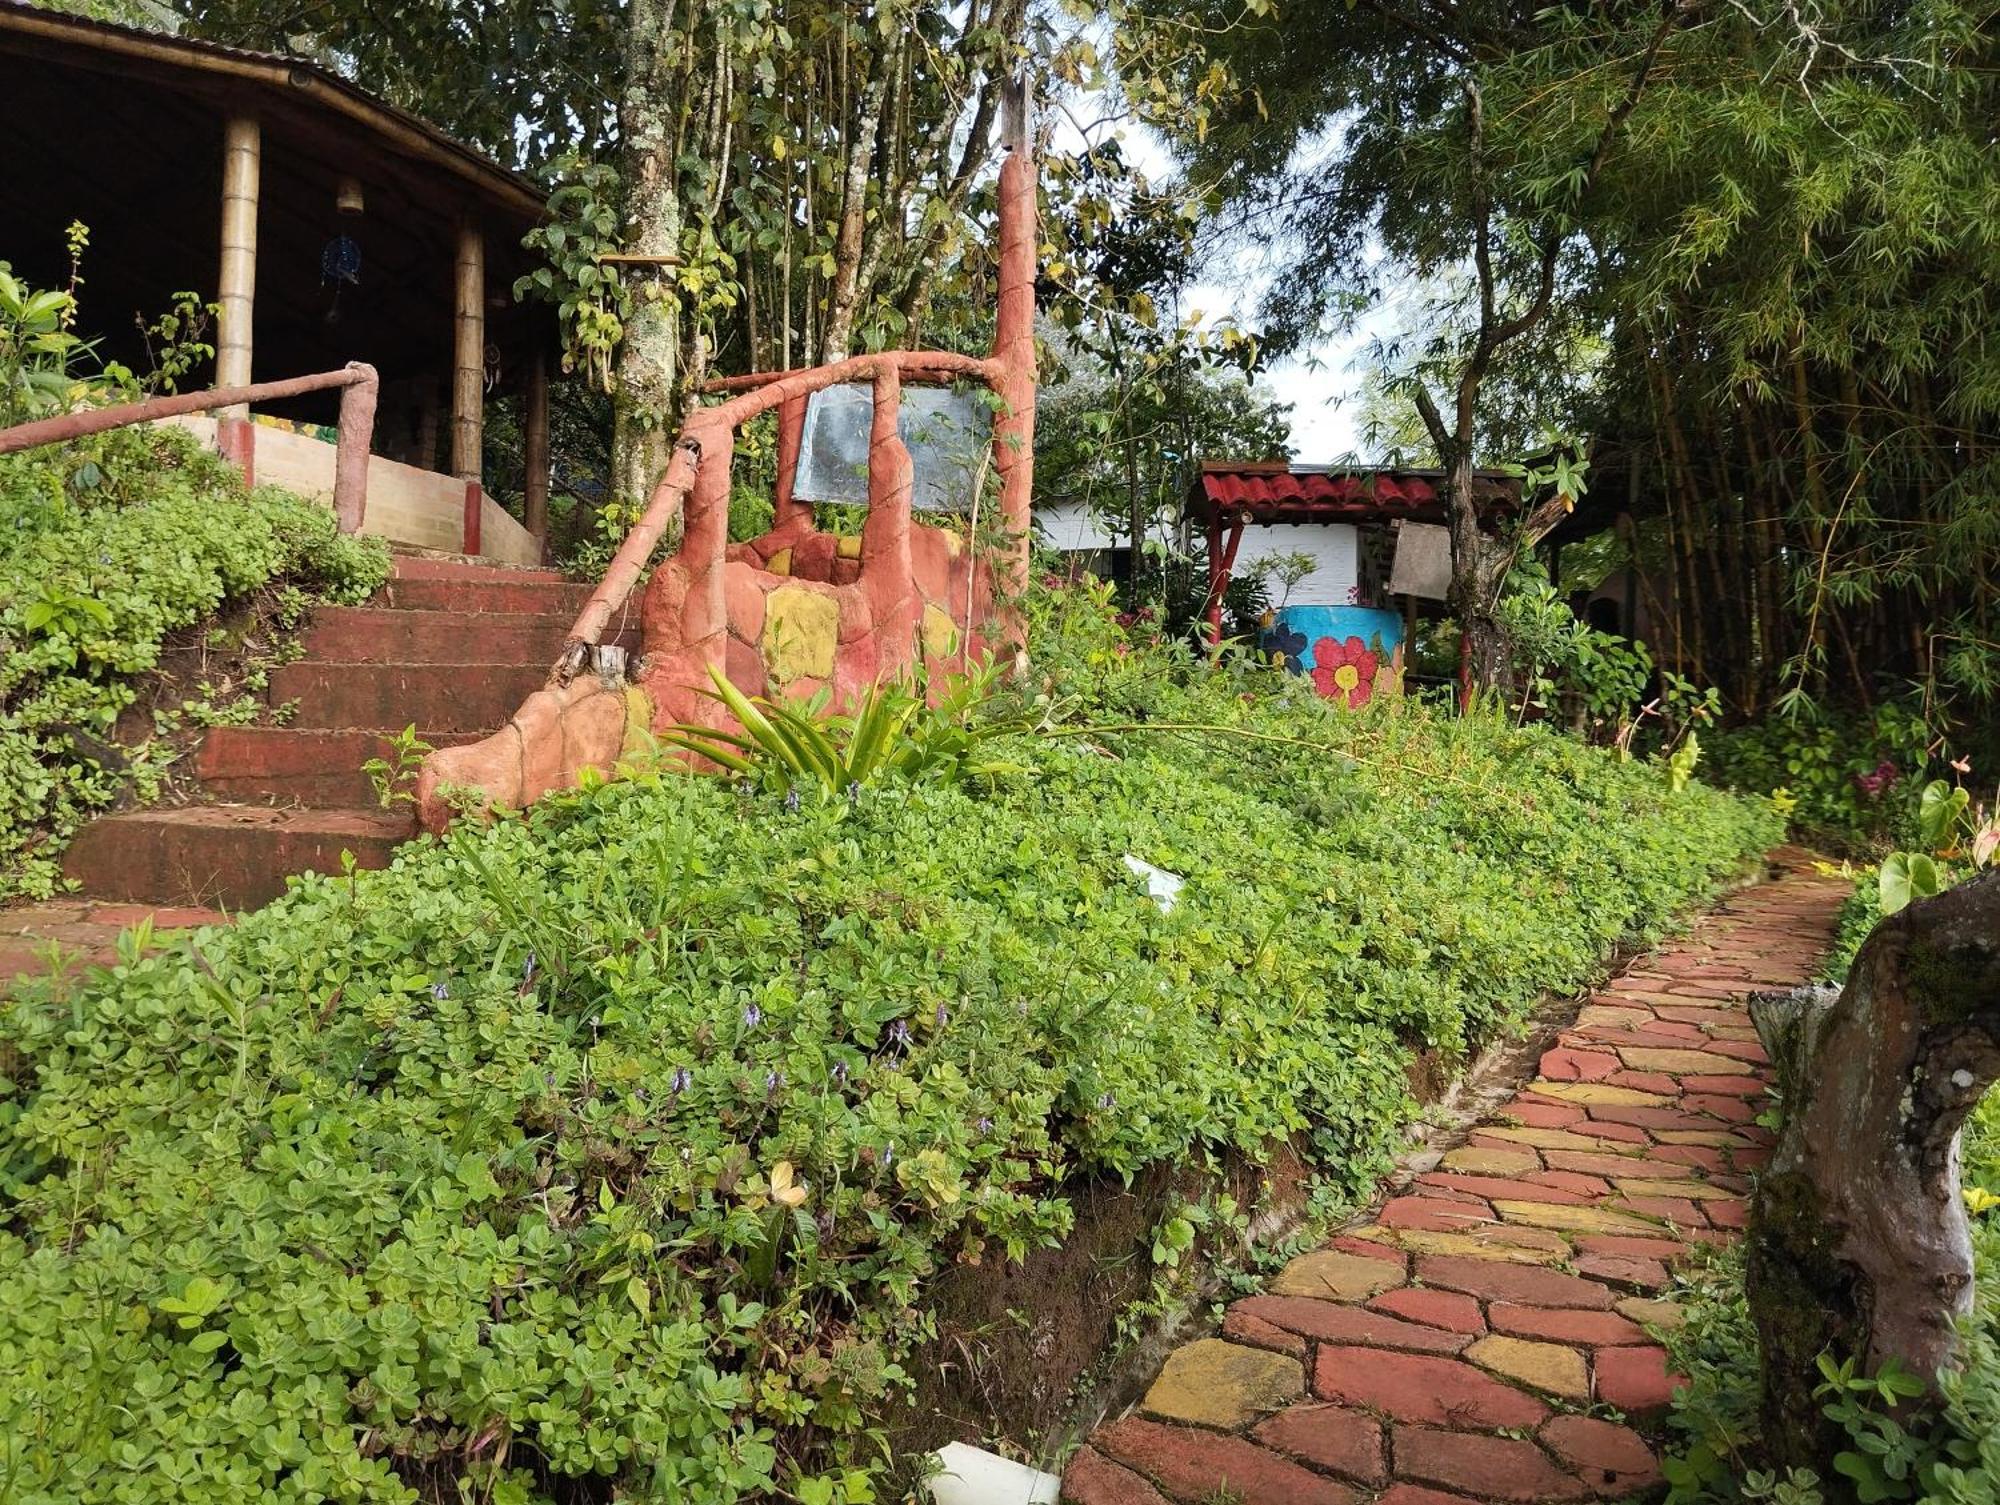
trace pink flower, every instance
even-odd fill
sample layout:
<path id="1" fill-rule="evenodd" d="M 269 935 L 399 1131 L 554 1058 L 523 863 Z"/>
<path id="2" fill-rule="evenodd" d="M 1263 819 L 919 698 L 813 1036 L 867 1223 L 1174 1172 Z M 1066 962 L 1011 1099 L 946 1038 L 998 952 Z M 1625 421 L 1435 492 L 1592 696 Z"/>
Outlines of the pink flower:
<path id="1" fill-rule="evenodd" d="M 1370 650 L 1358 636 L 1350 636 L 1340 643 L 1328 636 L 1317 639 L 1312 648 L 1314 667 L 1310 673 L 1321 696 L 1338 699 L 1349 708 L 1359 708 L 1371 699 L 1379 664 L 1378 656 Z"/>

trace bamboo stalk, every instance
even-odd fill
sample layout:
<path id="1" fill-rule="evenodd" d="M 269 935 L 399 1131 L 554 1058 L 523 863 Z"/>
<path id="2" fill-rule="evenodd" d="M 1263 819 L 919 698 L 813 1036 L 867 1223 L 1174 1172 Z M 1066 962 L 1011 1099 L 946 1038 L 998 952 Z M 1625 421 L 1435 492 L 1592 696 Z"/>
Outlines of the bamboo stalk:
<path id="1" fill-rule="evenodd" d="M 480 480 L 484 376 L 484 241 L 478 224 L 469 217 L 460 221 L 456 240 L 452 430 L 452 474 L 471 483 Z"/>
<path id="2" fill-rule="evenodd" d="M 216 359 L 216 383 L 221 388 L 243 387 L 251 384 L 261 144 L 260 124 L 255 117 L 232 117 L 224 125 Z M 248 419 L 248 405 L 234 405 L 217 415 L 222 422 L 238 422 Z"/>

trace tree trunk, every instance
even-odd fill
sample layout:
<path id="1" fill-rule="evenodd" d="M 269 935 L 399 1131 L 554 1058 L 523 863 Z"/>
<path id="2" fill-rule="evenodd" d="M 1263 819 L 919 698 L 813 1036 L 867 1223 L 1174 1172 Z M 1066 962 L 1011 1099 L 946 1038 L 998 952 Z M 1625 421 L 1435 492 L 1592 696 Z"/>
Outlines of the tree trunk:
<path id="1" fill-rule="evenodd" d="M 1966 1212 L 1959 1194 L 1960 1125 L 2000 1072 L 2000 871 L 1992 871 L 1891 915 L 1866 939 L 1844 990 L 1805 989 L 1753 999 L 1751 1012 L 1776 1067 L 1787 1117 L 1753 1209 L 1748 1244 L 1748 1294 L 1761 1339 L 1764 1437 L 1774 1463 L 1820 1469 L 1845 1443 L 1814 1396 L 1819 1355 L 1858 1356 L 1871 1374 L 1892 1359 L 1931 1385 L 1955 1359 L 1955 1321 L 1971 1309 L 1972 1261 Z"/>
<path id="2" fill-rule="evenodd" d="M 633 0 L 629 12 L 626 83 L 619 107 L 622 165 L 625 186 L 628 250 L 641 255 L 670 257 L 679 253 L 682 221 L 678 176 L 678 80 L 684 74 L 681 50 L 688 42 L 677 30 L 677 0 Z M 681 326 L 678 301 L 658 285 L 645 285 L 642 271 L 642 288 L 618 349 L 615 373 L 612 493 L 621 502 L 644 505 L 667 466 L 675 421 Z"/>
<path id="3" fill-rule="evenodd" d="M 1503 686 L 1509 674 L 1511 641 L 1497 610 L 1512 556 L 1510 551 L 1486 534 L 1479 522 L 1472 451 L 1468 445 L 1456 448 L 1446 467 L 1452 550 L 1452 570 L 1447 601 L 1463 632 L 1461 678 L 1466 697 Z"/>

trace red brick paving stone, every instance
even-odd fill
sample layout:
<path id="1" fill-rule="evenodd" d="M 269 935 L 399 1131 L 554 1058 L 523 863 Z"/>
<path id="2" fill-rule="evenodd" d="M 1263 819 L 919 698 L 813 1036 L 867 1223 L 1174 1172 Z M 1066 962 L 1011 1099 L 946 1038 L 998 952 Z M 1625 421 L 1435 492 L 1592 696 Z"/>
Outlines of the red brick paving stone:
<path id="1" fill-rule="evenodd" d="M 1330 1240 L 1329 1247 L 1342 1252 L 1359 1255 L 1401 1265 L 1407 1268 L 1407 1256 L 1404 1252 L 1376 1241 L 1342 1234 Z"/>
<path id="2" fill-rule="evenodd" d="M 1582 1195 L 1594 1197 L 1610 1195 L 1612 1189 L 1609 1181 L 1601 1177 L 1561 1170 L 1546 1170 L 1527 1174 L 1524 1179 L 1535 1185 L 1558 1190 L 1567 1190 Z"/>
<path id="3" fill-rule="evenodd" d="M 1736 1058 L 1757 1065 L 1769 1065 L 1768 1057 L 1762 1047 L 1755 1042 L 1724 1039 L 1712 1039 L 1705 1047 L 1708 1053 Z"/>
<path id="4" fill-rule="evenodd" d="M 1610 1310 L 1615 1295 L 1600 1284 L 1550 1269 L 1458 1256 L 1422 1256 L 1417 1260 L 1416 1278 L 1424 1285 L 1462 1292 L 1490 1300 L 1503 1300 L 1533 1306 Z"/>
<path id="5" fill-rule="evenodd" d="M 1761 1078 L 1752 1076 L 1712 1075 L 1693 1075 L 1682 1078 L 1681 1090 L 1688 1093 L 1707 1094 L 1753 1098 L 1763 1098 L 1768 1084 Z"/>
<path id="6" fill-rule="evenodd" d="M 1399 1483 L 1377 1497 L 1372 1505 L 1479 1505 L 1467 1496 L 1432 1489 L 1418 1485 Z"/>
<path id="7" fill-rule="evenodd" d="M 1664 1261 L 1679 1257 L 1686 1252 L 1683 1244 L 1667 1239 L 1651 1239 L 1620 1235 L 1603 1235 L 1581 1238 L 1575 1246 L 1580 1252 L 1657 1259 Z"/>
<path id="8" fill-rule="evenodd" d="M 1614 1054 L 1593 1052 L 1570 1048 L 1560 1048 L 1547 1051 L 1540 1057 L 1539 1070 L 1541 1075 L 1553 1081 L 1592 1081 L 1603 1080 L 1621 1069 L 1622 1064 Z"/>
<path id="9" fill-rule="evenodd" d="M 1304 1359 L 1306 1343 L 1304 1338 L 1256 1316 L 1232 1307 L 1226 1314 L 1222 1326 L 1223 1335 L 1238 1341 Z"/>
<path id="10" fill-rule="evenodd" d="M 1684 1090 L 1680 1081 L 1665 1074 L 1622 1069 L 1606 1079 L 1607 1084 L 1672 1097 Z"/>
<path id="11" fill-rule="evenodd" d="M 1665 1349 L 1656 1345 L 1601 1349 L 1596 1358 L 1596 1388 L 1598 1399 L 1629 1413 L 1643 1413 L 1663 1409 L 1670 1403 L 1674 1389 L 1686 1383 L 1682 1377 L 1668 1374 Z"/>
<path id="12" fill-rule="evenodd" d="M 1487 1311 L 1493 1331 L 1519 1337 L 1587 1346 L 1642 1344 L 1648 1341 L 1646 1333 L 1639 1325 L 1616 1313 L 1524 1307 L 1505 1303 L 1493 1303 Z"/>
<path id="13" fill-rule="evenodd" d="M 1690 1110 L 1699 1111 L 1728 1123 L 1746 1123 L 1754 1120 L 1760 1110 L 1755 1104 L 1738 1096 L 1688 1093 L 1681 1100 Z"/>
<path id="14" fill-rule="evenodd" d="M 1483 1198 L 1537 1201 L 1567 1205 L 1580 1205 L 1593 1199 L 1589 1189 L 1574 1189 L 1542 1182 L 1442 1172 L 1424 1174 L 1417 1179 L 1421 1186 L 1464 1193 Z M 1599 1195 L 1610 1190 L 1600 1184 Z"/>
<path id="15" fill-rule="evenodd" d="M 1245 1439 L 1191 1428 L 1168 1426 L 1129 1416 L 1095 1433 L 1092 1444 L 1116 1461 L 1144 1473 L 1172 1495 L 1184 1501 L 1205 1501 L 1225 1488 L 1247 1505 L 1354 1505 L 1353 1491 Z"/>
<path id="16" fill-rule="evenodd" d="M 1480 1334 L 1487 1330 L 1477 1300 L 1463 1294 L 1418 1287 L 1407 1287 L 1383 1293 L 1366 1304 L 1370 1309 L 1418 1323 L 1462 1334 Z"/>
<path id="17" fill-rule="evenodd" d="M 1657 1290 L 1666 1284 L 1669 1277 L 1664 1265 L 1655 1260 L 1618 1256 L 1586 1254 L 1578 1256 L 1574 1262 L 1576 1269 L 1583 1274 L 1648 1290 Z"/>
<path id="18" fill-rule="evenodd" d="M 1534 1443 L 1521 1440 L 1400 1426 L 1392 1434 L 1392 1454 L 1397 1477 L 1459 1490 L 1475 1490 L 1481 1498 L 1527 1502 L 1561 1501 L 1587 1498 L 1593 1491 L 1576 1477 L 1562 1472 Z"/>
<path id="19" fill-rule="evenodd" d="M 1322 1345 L 1318 1352 L 1313 1389 L 1321 1398 L 1380 1412 L 1396 1420 L 1456 1427 L 1504 1428 L 1537 1425 L 1549 1412 L 1544 1403 L 1458 1360 L 1364 1348 Z"/>
<path id="20" fill-rule="evenodd" d="M 1086 1445 L 1073 1456 L 1063 1474 L 1061 1499 L 1074 1505 L 1167 1505 L 1165 1497 L 1140 1475 L 1113 1462 Z"/>
<path id="21" fill-rule="evenodd" d="M 1679 1229 L 1707 1227 L 1707 1221 L 1702 1215 L 1696 1202 L 1689 1199 L 1641 1196 L 1620 1196 L 1609 1204 L 1613 1208 L 1630 1210 L 1649 1217 L 1662 1219 Z"/>
<path id="22" fill-rule="evenodd" d="M 1470 1226 L 1493 1221 L 1493 1214 L 1484 1202 L 1434 1199 L 1418 1196 L 1403 1196 L 1390 1199 L 1377 1213 L 1377 1226 L 1440 1232 L 1463 1232 Z"/>
<path id="23" fill-rule="evenodd" d="M 1546 1151 L 1543 1156 L 1551 1169 L 1613 1177 L 1632 1177 L 1634 1165 L 1645 1165 L 1645 1175 L 1652 1178 L 1688 1176 L 1688 1171 L 1656 1168 L 1650 1161 L 1657 1157 L 1658 1146 L 1643 1160 L 1617 1154 L 1559 1150 Z"/>
<path id="24" fill-rule="evenodd" d="M 1578 1415 L 1560 1415 L 1545 1425 L 1539 1435 L 1543 1443 L 1601 1496 L 1616 1497 L 1646 1489 L 1660 1480 L 1660 1473 L 1655 1457 L 1646 1442 L 1629 1428 L 1604 1420 Z"/>
<path id="25" fill-rule="evenodd" d="M 1573 1105 L 1517 1097 L 1499 1111 L 1505 1117 L 1525 1126 L 1544 1128 L 1567 1128 L 1583 1122 L 1587 1116 L 1583 1110 Z"/>
<path id="26" fill-rule="evenodd" d="M 1735 1199 L 1718 1199 L 1710 1201 L 1706 1209 L 1710 1220 L 1717 1228 L 1741 1230 L 1747 1227 L 1748 1215 L 1747 1202 Z"/>
<path id="27" fill-rule="evenodd" d="M 1345 1304 L 1312 1298 L 1262 1295 L 1249 1297 L 1232 1304 L 1231 1314 L 1240 1313 L 1279 1328 L 1325 1342 L 1398 1349 L 1430 1354 L 1456 1354 L 1471 1340 L 1466 1335 Z"/>
<path id="28" fill-rule="evenodd" d="M 1260 1443 L 1361 1483 L 1378 1484 L 1388 1480 L 1383 1430 L 1378 1422 L 1363 1413 L 1337 1406 L 1306 1404 L 1292 1407 L 1258 1426 L 1252 1434 Z"/>
<path id="29" fill-rule="evenodd" d="M 1683 1176 L 1686 1172 L 1670 1168 L 1678 1166 L 1692 1167 L 1720 1174 L 1730 1163 L 1719 1149 L 1705 1146 L 1683 1145 L 1661 1145 L 1655 1147 L 1649 1159 L 1647 1175 L 1654 1179 Z"/>
<path id="30" fill-rule="evenodd" d="M 1730 1161 L 1733 1167 L 1740 1170 L 1757 1170 L 1768 1164 L 1771 1151 L 1764 1147 L 1745 1147 L 1731 1150 Z"/>

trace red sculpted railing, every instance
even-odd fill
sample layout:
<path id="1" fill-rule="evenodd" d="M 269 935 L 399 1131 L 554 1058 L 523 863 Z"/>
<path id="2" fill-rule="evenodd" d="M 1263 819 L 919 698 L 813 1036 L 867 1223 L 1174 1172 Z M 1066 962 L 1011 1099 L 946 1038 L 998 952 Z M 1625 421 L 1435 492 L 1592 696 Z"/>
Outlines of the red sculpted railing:
<path id="1" fill-rule="evenodd" d="M 69 413 L 0 430 L 0 455 L 127 426 L 216 409 L 277 401 L 331 388 L 342 388 L 335 465 L 334 508 L 342 532 L 357 532 L 365 513 L 368 462 L 379 384 L 375 368 L 363 363 L 351 363 L 343 369 L 281 381 L 157 397 L 134 403 Z M 247 420 L 225 420 L 219 438 L 223 452 L 247 467 L 248 445 L 236 428 Z"/>

